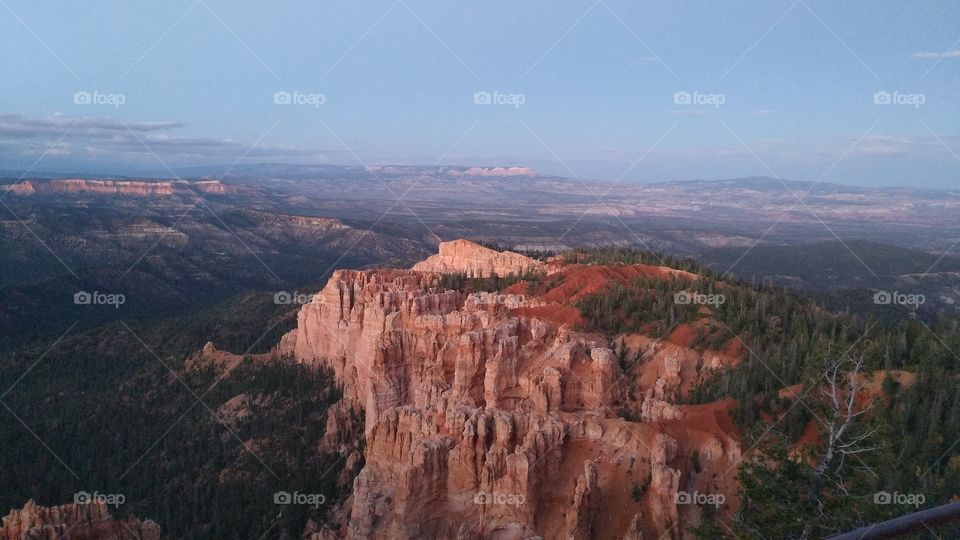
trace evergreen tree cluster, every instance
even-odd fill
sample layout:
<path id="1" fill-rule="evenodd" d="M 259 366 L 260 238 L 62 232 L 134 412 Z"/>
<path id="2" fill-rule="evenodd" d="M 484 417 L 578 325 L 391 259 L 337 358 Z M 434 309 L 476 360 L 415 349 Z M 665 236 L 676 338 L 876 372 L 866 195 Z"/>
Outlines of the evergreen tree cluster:
<path id="1" fill-rule="evenodd" d="M 586 297 L 577 305 L 588 329 L 612 336 L 639 330 L 660 338 L 680 324 L 700 323 L 695 347 L 718 350 L 738 341 L 744 361 L 695 388 L 689 400 L 696 404 L 734 397 L 738 403 L 732 414 L 745 434 L 744 448 L 753 448 L 738 471 L 744 508 L 735 516 L 728 516 L 739 538 L 816 538 L 915 511 L 917 507 L 875 503 L 876 493 L 921 494 L 925 508 L 960 498 L 960 320 L 943 316 L 934 325 L 906 318 L 893 324 L 871 318 L 831 313 L 790 291 L 707 276 L 693 283 L 672 279 L 640 279 L 625 283 L 612 283 L 600 292 Z M 867 378 L 877 371 L 904 370 L 914 377 L 912 384 L 901 384 L 888 374 L 883 378 L 873 411 L 857 421 L 856 433 L 870 432 L 867 452 L 829 462 L 823 477 L 816 474 L 813 464 L 824 443 L 816 442 L 800 455 L 798 442 L 809 429 L 823 437 L 825 420 L 830 414 L 820 390 L 826 365 L 835 360 L 862 355 Z M 570 261 L 604 264 L 651 262 L 650 254 L 610 249 L 588 255 L 570 254 Z M 696 304 L 676 304 L 674 294 L 682 291 L 724 295 L 725 302 L 702 309 Z M 730 536 L 724 528 L 708 521 L 692 532 L 708 537 Z M 781 397 L 780 389 L 803 384 L 797 397 Z M 946 528 L 941 537 L 960 537 L 960 530 Z"/>
<path id="2" fill-rule="evenodd" d="M 123 494 L 126 503 L 110 511 L 116 516 L 134 515 L 160 523 L 165 539 L 259 538 L 270 529 L 269 538 L 287 534 L 298 538 L 309 518 L 321 524 L 332 505 L 349 494 L 335 483 L 344 466 L 344 457 L 320 450 L 328 409 L 342 394 L 330 372 L 284 359 L 269 361 L 246 359 L 228 373 L 212 366 L 187 369 L 185 359 L 208 339 L 249 349 L 266 348 L 260 338 L 268 339 L 287 322 L 286 316 L 257 318 L 274 308 L 251 301 L 243 304 L 227 303 L 200 317 L 156 323 L 120 322 L 65 338 L 37 362 L 47 346 L 9 356 L 0 364 L 0 385 L 11 390 L 2 399 L 14 412 L 0 412 L 0 454 L 7 466 L 0 468 L 0 508 L 20 508 L 30 497 L 46 507 L 74 501 L 75 493 Z M 323 494 L 325 505 L 275 505 L 274 492 Z M 236 397 L 245 413 L 230 419 L 223 405 Z M 211 322 L 223 316 L 224 327 Z"/>

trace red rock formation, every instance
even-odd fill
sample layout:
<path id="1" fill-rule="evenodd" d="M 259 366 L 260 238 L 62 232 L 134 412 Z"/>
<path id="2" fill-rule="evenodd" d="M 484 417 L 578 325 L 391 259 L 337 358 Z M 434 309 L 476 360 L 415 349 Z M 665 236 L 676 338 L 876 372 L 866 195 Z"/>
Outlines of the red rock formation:
<path id="1" fill-rule="evenodd" d="M 438 254 L 418 263 L 413 267 L 413 271 L 424 272 L 455 273 L 465 273 L 471 277 L 488 277 L 493 274 L 504 276 L 511 274 L 520 275 L 528 271 L 538 271 L 544 269 L 544 264 L 534 259 L 509 251 L 499 252 L 463 239 L 440 243 Z"/>
<path id="2" fill-rule="evenodd" d="M 684 524 L 699 520 L 699 506 L 677 504 L 678 491 L 719 490 L 736 506 L 733 474 L 741 449 L 727 412 L 733 403 L 694 407 L 672 404 L 679 389 L 677 361 L 665 366 L 651 392 L 623 374 L 605 338 L 580 332 L 559 322 L 521 314 L 532 305 L 546 309 L 554 303 L 517 294 L 472 294 L 440 289 L 440 275 L 416 270 L 336 271 L 322 291 L 299 311 L 298 327 L 283 338 L 273 354 L 291 354 L 301 361 L 329 365 L 344 385 L 344 403 L 365 410 L 365 466 L 354 480 L 346 536 L 358 539 L 417 538 L 602 538 L 681 537 Z M 447 259 L 441 264 L 433 257 L 415 268 L 476 268 L 476 258 Z M 614 413 L 627 404 L 638 410 L 651 398 L 646 422 L 629 422 Z M 695 451 L 699 460 L 699 473 L 690 466 Z M 343 430 L 332 429 L 334 439 L 343 439 Z M 475 252 L 475 244 L 456 242 Z"/>
<path id="3" fill-rule="evenodd" d="M 94 502 L 86 504 L 68 504 L 51 507 L 38 506 L 30 499 L 21 510 L 13 510 L 2 519 L 4 525 L 0 529 L 0 540 L 56 540 L 65 539 L 88 540 L 160 540 L 160 526 L 150 520 L 141 521 L 135 518 L 130 518 L 121 520 L 112 518 L 104 502 Z"/>

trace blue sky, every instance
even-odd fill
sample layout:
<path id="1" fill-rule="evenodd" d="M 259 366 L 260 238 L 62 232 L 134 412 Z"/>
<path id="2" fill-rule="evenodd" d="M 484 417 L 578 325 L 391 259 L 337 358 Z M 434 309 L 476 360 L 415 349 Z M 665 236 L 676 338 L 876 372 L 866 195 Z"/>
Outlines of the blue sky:
<path id="1" fill-rule="evenodd" d="M 405 164 L 529 165 L 548 173 L 615 180 L 652 181 L 763 175 L 858 184 L 959 187 L 960 157 L 958 78 L 960 74 L 960 11 L 950 2 L 857 1 L 641 2 L 620 1 L 428 2 L 418 0 L 242 3 L 217 0 L 171 0 L 160 3 L 96 0 L 77 3 L 41 3 L 28 0 L 0 0 L 0 168 L 45 171 L 163 172 L 190 165 L 253 162 Z"/>

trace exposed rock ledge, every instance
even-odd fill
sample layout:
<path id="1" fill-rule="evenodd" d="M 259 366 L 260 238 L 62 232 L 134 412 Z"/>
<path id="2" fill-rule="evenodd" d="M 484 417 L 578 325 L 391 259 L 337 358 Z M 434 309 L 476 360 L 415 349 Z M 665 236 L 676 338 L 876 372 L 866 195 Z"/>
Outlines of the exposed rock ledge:
<path id="1" fill-rule="evenodd" d="M 452 241 L 439 243 L 439 253 L 415 264 L 412 270 L 422 272 L 455 273 L 464 273 L 471 277 L 488 277 L 492 275 L 505 276 L 512 274 L 520 275 L 528 271 L 538 271 L 544 269 L 544 263 L 517 253 L 506 251 L 501 252 L 488 248 L 467 240 L 460 239 Z"/>

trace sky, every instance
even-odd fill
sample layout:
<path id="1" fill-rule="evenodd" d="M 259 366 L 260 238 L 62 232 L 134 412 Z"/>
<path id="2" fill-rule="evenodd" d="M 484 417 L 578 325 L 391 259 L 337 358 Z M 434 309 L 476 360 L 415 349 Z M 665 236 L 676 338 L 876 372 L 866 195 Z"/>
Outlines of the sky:
<path id="1" fill-rule="evenodd" d="M 244 2 L 209 0 L 43 2 L 0 0 L 0 169 L 28 174 L 48 171 L 170 176 L 197 164 L 228 168 L 237 163 L 528 165 L 544 173 L 593 179 L 645 182 L 759 176 L 877 186 L 897 185 L 960 189 L 960 103 L 960 10 L 953 1 L 709 1 L 543 0 L 471 2 L 384 1 Z"/>

